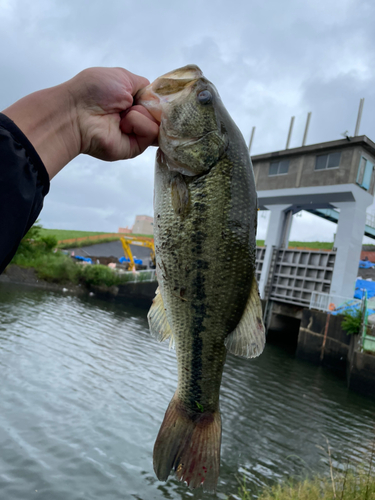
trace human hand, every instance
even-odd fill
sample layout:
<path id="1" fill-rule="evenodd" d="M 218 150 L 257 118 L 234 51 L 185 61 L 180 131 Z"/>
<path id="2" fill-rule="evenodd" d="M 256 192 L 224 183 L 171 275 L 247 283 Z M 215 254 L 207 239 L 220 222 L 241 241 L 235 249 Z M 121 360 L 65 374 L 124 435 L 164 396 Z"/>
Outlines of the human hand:
<path id="1" fill-rule="evenodd" d="M 81 72 L 70 80 L 57 86 L 35 92 L 21 99 L 2 112 L 15 122 L 28 138 L 41 158 L 51 179 L 68 163 L 82 152 L 100 159 L 110 161 L 132 158 L 140 154 L 150 145 L 157 145 L 158 125 L 156 121 L 142 105 L 133 105 L 133 97 L 138 90 L 149 84 L 148 80 L 121 68 L 91 68 Z"/>
<path id="2" fill-rule="evenodd" d="M 131 158 L 140 154 L 149 146 L 157 143 L 157 139 L 159 127 L 156 121 L 144 107 L 140 105 L 133 106 L 133 96 L 142 88 L 150 84 L 147 79 L 136 75 L 122 68 L 91 68 L 83 71 L 65 84 L 74 102 L 72 117 L 72 121 L 80 146 L 80 152 L 108 161 Z"/>

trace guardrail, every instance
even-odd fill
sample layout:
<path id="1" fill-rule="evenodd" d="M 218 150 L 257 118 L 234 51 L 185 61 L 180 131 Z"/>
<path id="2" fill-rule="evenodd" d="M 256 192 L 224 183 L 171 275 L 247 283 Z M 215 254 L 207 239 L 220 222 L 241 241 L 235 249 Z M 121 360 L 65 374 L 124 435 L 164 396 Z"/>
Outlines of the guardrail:
<path id="1" fill-rule="evenodd" d="M 150 270 L 144 270 L 132 272 L 133 271 L 126 271 L 121 273 L 121 274 L 124 278 L 124 282 L 128 283 L 147 282 L 152 282 L 157 281 L 156 272 L 155 268 Z"/>
<path id="2" fill-rule="evenodd" d="M 367 293 L 365 293 L 362 299 L 351 298 L 328 294 L 313 292 L 310 303 L 310 309 L 314 309 L 333 314 L 343 314 L 346 312 L 362 311 L 362 318 L 360 336 L 360 340 L 361 350 L 375 352 L 375 336 L 371 335 L 374 330 L 374 325 L 369 323 L 368 318 L 369 314 L 368 309 Z"/>
<path id="3" fill-rule="evenodd" d="M 317 292 L 312 292 L 310 302 L 309 308 L 318 310 L 337 314 L 342 313 L 346 311 L 353 310 L 360 308 L 362 301 L 358 299 L 325 293 Z"/>

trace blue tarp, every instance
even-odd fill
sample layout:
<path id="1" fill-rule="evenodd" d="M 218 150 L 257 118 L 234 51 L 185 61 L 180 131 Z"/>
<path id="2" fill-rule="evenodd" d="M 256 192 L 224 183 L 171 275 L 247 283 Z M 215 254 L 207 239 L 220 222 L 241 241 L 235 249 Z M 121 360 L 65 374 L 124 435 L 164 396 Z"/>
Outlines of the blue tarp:
<path id="1" fill-rule="evenodd" d="M 121 264 L 125 263 L 125 262 L 129 263 L 130 261 L 130 259 L 125 257 L 122 257 L 118 259 Z M 135 264 L 142 265 L 143 263 L 143 261 L 139 259 L 134 258 L 134 260 Z"/>
<path id="2" fill-rule="evenodd" d="M 375 282 L 359 279 L 357 279 L 355 291 L 354 298 L 360 300 L 364 297 L 365 289 L 367 292 L 367 298 L 369 299 L 375 296 Z M 352 313 L 356 311 L 361 308 L 361 303 L 355 302 L 351 300 L 348 300 L 340 306 L 330 313 L 334 315 L 343 314 L 347 312 Z M 375 314 L 375 310 L 368 308 L 367 311 L 369 315 Z"/>
<path id="3" fill-rule="evenodd" d="M 359 267 L 360 268 L 368 269 L 369 268 L 375 267 L 375 263 L 369 262 L 371 261 L 366 261 L 360 260 Z"/>
<path id="4" fill-rule="evenodd" d="M 81 261 L 88 262 L 90 264 L 92 264 L 92 260 L 91 258 L 87 258 L 82 256 L 75 255 L 74 258 Z"/>
<path id="5" fill-rule="evenodd" d="M 332 315 L 343 314 L 347 312 L 353 313 L 354 312 L 359 309 L 360 309 L 361 304 L 360 303 L 349 300 L 348 301 L 344 303 L 331 312 Z"/>
<path id="6" fill-rule="evenodd" d="M 356 284 L 354 298 L 361 299 L 362 299 L 364 293 L 363 290 L 367 290 L 367 298 L 369 299 L 375 296 L 375 282 L 359 279 L 357 279 Z"/>

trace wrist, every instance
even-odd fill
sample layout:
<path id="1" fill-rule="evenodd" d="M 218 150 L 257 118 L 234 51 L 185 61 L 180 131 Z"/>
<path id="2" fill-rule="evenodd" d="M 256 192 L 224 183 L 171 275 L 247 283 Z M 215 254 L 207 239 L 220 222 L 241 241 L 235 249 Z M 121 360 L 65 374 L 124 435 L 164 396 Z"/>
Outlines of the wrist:
<path id="1" fill-rule="evenodd" d="M 73 99 L 69 91 L 69 87 L 65 83 L 60 85 L 33 93 L 21 99 L 3 111 L 21 130 L 32 144 L 42 160 L 51 179 L 69 162 L 80 153 L 80 138 Z"/>

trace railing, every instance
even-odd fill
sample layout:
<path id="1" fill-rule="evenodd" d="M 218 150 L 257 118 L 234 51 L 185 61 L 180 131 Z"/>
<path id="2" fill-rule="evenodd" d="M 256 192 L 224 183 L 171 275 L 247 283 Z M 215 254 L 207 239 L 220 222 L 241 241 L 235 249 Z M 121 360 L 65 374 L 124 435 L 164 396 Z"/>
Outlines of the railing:
<path id="1" fill-rule="evenodd" d="M 368 306 L 367 293 L 366 291 L 362 300 L 364 305 L 363 311 L 362 332 L 361 340 L 362 346 L 361 346 L 363 351 L 368 351 L 375 352 L 375 337 L 368 334 L 368 332 L 373 333 L 374 326 L 373 323 L 369 324 L 368 319 L 369 314 L 368 313 Z"/>
<path id="2" fill-rule="evenodd" d="M 367 294 L 365 293 L 362 300 L 358 299 L 350 298 L 328 294 L 313 292 L 310 303 L 310 309 L 314 309 L 335 314 L 343 314 L 347 312 L 351 313 L 360 310 L 362 311 L 362 317 L 360 337 L 360 343 L 362 351 L 368 351 L 375 352 L 375 336 L 369 334 L 373 333 L 374 325 L 368 323 L 368 317 L 369 314 L 368 309 Z"/>
<path id="3" fill-rule="evenodd" d="M 312 292 L 311 297 L 310 304 L 309 308 L 331 313 L 336 314 L 342 314 L 346 311 L 352 311 L 357 309 L 361 307 L 362 300 L 358 299 L 330 294 L 328 293 Z"/>
<path id="4" fill-rule="evenodd" d="M 152 282 L 157 281 L 156 274 L 156 270 L 154 269 L 150 269 L 152 270 L 144 270 L 132 272 L 133 271 L 128 271 L 120 273 L 123 276 L 124 282 L 128 283 L 147 282 Z"/>
<path id="5" fill-rule="evenodd" d="M 369 227 L 375 228 L 375 214 L 371 213 L 366 213 L 366 225 L 371 226 Z"/>
<path id="6" fill-rule="evenodd" d="M 258 283 L 260 279 L 263 266 L 266 249 L 265 247 L 258 247 L 257 245 L 256 250 L 256 266 L 255 273 Z"/>

